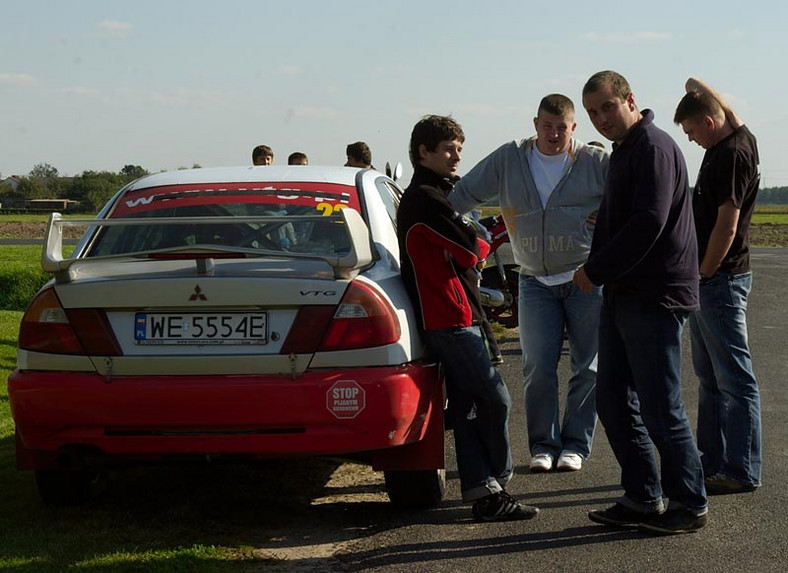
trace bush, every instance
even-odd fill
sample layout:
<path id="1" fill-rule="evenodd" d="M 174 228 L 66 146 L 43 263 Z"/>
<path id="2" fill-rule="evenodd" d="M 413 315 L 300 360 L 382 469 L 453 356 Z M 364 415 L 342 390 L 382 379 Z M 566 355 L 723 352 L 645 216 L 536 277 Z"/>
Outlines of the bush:
<path id="1" fill-rule="evenodd" d="M 0 263 L 0 301 L 0 310 L 8 310 L 23 311 L 37 291 L 49 280 L 50 276 L 41 269 L 15 262 L 10 263 Z"/>

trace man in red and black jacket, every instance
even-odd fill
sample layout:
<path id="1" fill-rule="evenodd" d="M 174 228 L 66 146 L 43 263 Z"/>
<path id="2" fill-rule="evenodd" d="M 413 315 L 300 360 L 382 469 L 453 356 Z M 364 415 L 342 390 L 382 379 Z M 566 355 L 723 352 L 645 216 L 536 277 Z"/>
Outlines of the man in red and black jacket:
<path id="1" fill-rule="evenodd" d="M 408 255 L 402 258 L 402 275 L 419 315 L 420 325 L 423 331 L 482 324 L 483 311 L 480 303 L 476 262 L 485 258 L 480 251 L 489 251 L 489 245 L 478 240 L 475 230 L 451 207 L 446 198 L 453 185 L 451 177 L 443 177 L 428 168 L 418 165 L 398 212 L 398 225 L 407 228 L 407 233 L 400 235 L 400 250 Z"/>
<path id="2" fill-rule="evenodd" d="M 410 154 L 415 174 L 400 203 L 397 220 L 402 276 L 411 299 L 420 318 L 420 329 L 427 348 L 443 365 L 450 408 L 463 501 L 473 503 L 473 516 L 480 521 L 527 519 L 534 517 L 539 509 L 519 504 L 503 488 L 514 472 L 508 431 L 508 418 L 512 400 L 499 373 L 492 365 L 480 328 L 483 317 L 479 296 L 476 264 L 489 248 L 476 234 L 472 227 L 452 208 L 447 199 L 460 162 L 464 135 L 459 124 L 450 117 L 430 115 L 417 122 L 411 135 Z"/>

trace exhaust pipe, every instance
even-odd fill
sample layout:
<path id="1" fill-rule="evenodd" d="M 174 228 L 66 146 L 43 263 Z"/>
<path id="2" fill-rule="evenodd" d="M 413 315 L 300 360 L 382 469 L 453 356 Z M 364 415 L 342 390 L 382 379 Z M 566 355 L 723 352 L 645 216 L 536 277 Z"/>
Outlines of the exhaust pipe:
<path id="1" fill-rule="evenodd" d="M 497 289 L 494 289 L 482 286 L 479 290 L 480 292 L 480 301 L 483 306 L 492 307 L 496 307 L 504 305 L 506 301 L 504 293 Z"/>

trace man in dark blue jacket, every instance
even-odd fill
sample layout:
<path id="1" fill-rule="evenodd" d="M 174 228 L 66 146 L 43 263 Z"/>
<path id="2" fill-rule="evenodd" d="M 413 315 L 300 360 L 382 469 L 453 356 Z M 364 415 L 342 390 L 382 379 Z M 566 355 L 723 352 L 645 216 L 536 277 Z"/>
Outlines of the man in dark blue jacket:
<path id="1" fill-rule="evenodd" d="M 638 527 L 647 533 L 668 534 L 693 532 L 705 525 L 708 507 L 700 458 L 680 394 L 682 329 L 690 313 L 698 308 L 698 257 L 686 163 L 675 141 L 653 124 L 654 114 L 650 109 L 639 112 L 627 80 L 614 71 L 603 71 L 592 76 L 583 87 L 583 103 L 595 128 L 613 143 L 607 182 L 587 263 L 577 271 L 573 280 L 581 289 L 589 290 L 595 285 L 603 285 L 603 305 L 600 320 L 599 353 L 597 383 L 597 411 L 622 471 L 623 498 L 610 508 L 589 512 L 590 520 L 615 527 Z M 662 458 L 658 466 L 654 447 Z M 670 499 L 666 509 L 662 496 Z"/>

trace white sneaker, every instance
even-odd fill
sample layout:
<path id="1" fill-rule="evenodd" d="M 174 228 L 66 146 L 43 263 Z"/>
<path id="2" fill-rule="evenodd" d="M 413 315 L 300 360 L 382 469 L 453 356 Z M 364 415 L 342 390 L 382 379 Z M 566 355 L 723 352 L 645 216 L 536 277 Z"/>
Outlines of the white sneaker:
<path id="1" fill-rule="evenodd" d="M 532 473 L 541 473 L 551 471 L 553 464 L 553 457 L 549 454 L 545 453 L 541 453 L 533 456 L 531 460 L 529 468 Z"/>
<path id="2" fill-rule="evenodd" d="M 569 451 L 563 451 L 559 457 L 556 467 L 557 470 L 564 471 L 579 471 L 582 467 L 583 458 L 577 453 Z"/>

